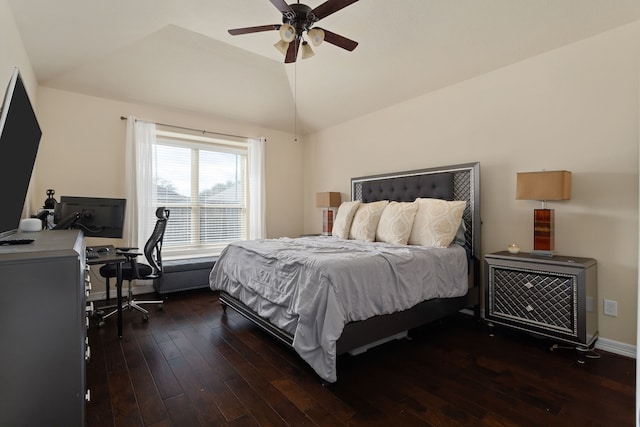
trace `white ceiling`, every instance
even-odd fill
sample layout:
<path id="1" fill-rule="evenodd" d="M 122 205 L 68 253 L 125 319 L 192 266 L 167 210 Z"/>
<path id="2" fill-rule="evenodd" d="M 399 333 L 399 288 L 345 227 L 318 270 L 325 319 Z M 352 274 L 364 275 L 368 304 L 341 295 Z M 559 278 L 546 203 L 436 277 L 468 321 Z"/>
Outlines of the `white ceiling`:
<path id="1" fill-rule="evenodd" d="M 267 0 L 120 0 L 98 1 L 76 0 L 8 0 L 40 85 L 113 99 L 185 109 L 290 132 L 309 133 L 487 72 L 615 27 L 640 19 L 640 0 L 361 0 L 320 21 L 317 25 L 359 42 L 359 46 L 351 53 L 325 42 L 315 49 L 315 57 L 284 65 L 282 56 L 272 45 L 279 39 L 276 31 L 232 36 L 226 31 L 231 28 L 281 23 L 281 13 Z M 305 4 L 315 9 L 323 0 L 305 0 Z M 294 104 L 299 112 L 294 124 Z"/>

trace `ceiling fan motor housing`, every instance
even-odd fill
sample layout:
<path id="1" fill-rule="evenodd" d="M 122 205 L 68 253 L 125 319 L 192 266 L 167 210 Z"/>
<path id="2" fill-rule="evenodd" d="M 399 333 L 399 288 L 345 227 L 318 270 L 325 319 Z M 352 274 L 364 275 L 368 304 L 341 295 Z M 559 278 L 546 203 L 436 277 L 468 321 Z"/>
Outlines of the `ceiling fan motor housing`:
<path id="1" fill-rule="evenodd" d="M 282 20 L 284 24 L 292 25 L 295 29 L 297 38 L 301 37 L 304 32 L 309 30 L 318 20 L 314 13 L 312 13 L 312 8 L 304 4 L 296 3 L 290 5 L 292 12 L 284 12 Z"/>

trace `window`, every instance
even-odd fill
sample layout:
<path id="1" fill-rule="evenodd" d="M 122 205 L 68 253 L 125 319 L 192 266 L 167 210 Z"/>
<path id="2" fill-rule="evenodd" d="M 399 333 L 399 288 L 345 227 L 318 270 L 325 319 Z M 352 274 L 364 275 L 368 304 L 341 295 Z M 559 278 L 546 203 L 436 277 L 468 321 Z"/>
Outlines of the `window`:
<path id="1" fill-rule="evenodd" d="M 247 161 L 248 149 L 246 143 L 157 131 L 157 140 L 153 147 L 154 170 L 156 175 L 155 190 L 158 206 L 166 206 L 170 211 L 170 218 L 165 234 L 163 245 L 163 254 L 171 256 L 195 254 L 199 252 L 217 253 L 231 241 L 248 239 L 248 172 Z"/>

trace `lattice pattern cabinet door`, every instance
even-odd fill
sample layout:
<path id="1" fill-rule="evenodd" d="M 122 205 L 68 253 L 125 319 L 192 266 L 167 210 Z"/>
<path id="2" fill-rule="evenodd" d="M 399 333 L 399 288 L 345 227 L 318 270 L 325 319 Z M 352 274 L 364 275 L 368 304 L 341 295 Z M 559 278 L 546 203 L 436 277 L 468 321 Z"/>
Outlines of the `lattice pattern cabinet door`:
<path id="1" fill-rule="evenodd" d="M 579 349 L 592 348 L 598 336 L 597 317 L 597 262 L 593 259 L 561 256 L 547 257 L 533 256 L 527 253 L 513 254 L 504 251 L 485 255 L 485 318 L 491 326 L 498 324 L 549 337 L 556 340 L 574 345 Z"/>

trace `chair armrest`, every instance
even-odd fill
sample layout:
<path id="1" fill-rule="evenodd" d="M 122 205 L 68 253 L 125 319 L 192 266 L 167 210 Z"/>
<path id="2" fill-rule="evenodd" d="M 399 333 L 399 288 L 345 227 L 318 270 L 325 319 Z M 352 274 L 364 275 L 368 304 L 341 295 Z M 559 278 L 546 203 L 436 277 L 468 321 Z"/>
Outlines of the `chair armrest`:
<path id="1" fill-rule="evenodd" d="M 141 253 L 134 252 L 130 252 L 117 250 L 116 253 L 118 255 L 122 255 L 126 257 L 129 261 L 138 257 L 142 255 Z"/>
<path id="2" fill-rule="evenodd" d="M 122 250 L 123 248 L 116 248 L 116 254 L 124 256 L 130 265 L 132 272 L 132 278 L 137 279 L 141 278 L 140 275 L 137 261 L 137 257 L 143 254 L 135 252 L 130 252 L 127 250 L 134 249 L 138 248 L 126 248 L 126 251 Z"/>
<path id="3" fill-rule="evenodd" d="M 123 252 L 127 252 L 134 249 L 138 249 L 138 247 L 115 247 L 116 251 Z"/>

